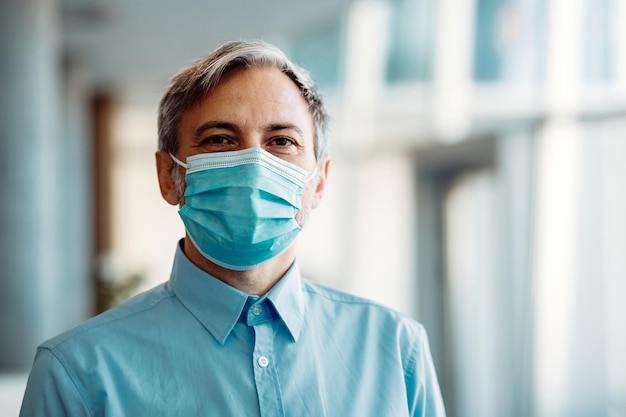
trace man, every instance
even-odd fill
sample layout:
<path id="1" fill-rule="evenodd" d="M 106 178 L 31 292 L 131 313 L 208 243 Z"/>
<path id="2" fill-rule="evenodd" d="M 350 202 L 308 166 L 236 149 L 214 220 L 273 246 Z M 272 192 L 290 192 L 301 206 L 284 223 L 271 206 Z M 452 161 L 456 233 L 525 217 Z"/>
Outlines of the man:
<path id="1" fill-rule="evenodd" d="M 39 346 L 23 402 L 21 416 L 306 416 L 361 417 L 441 416 L 445 415 L 424 329 L 417 323 L 375 303 L 302 280 L 295 261 L 297 235 L 323 194 L 328 172 L 326 115 L 321 99 L 307 73 L 293 65 L 277 48 L 262 42 L 234 42 L 225 45 L 176 75 L 162 100 L 159 111 L 159 150 L 155 156 L 162 198 L 177 206 L 187 232 L 177 247 L 170 280 Z"/>

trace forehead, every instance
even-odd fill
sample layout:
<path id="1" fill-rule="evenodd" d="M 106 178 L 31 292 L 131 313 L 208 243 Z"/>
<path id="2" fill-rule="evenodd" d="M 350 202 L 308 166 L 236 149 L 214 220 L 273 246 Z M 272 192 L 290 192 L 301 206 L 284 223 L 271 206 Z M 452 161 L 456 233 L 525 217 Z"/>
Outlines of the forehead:
<path id="1" fill-rule="evenodd" d="M 278 69 L 269 67 L 253 67 L 247 68 L 234 69 L 223 76 L 217 85 L 200 103 L 183 113 L 179 132 L 184 137 L 186 128 L 215 119 L 251 128 L 273 123 L 283 123 L 296 124 L 304 131 L 312 135 L 314 122 L 308 103 L 299 88 L 292 79 Z"/>

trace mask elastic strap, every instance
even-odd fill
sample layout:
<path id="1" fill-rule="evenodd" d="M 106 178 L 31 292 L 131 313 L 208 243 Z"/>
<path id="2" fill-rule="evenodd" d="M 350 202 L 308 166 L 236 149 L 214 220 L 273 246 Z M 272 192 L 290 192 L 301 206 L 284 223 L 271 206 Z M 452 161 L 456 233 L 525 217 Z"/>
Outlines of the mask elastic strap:
<path id="1" fill-rule="evenodd" d="M 315 168 L 309 177 L 305 179 L 304 183 L 306 184 L 307 183 L 315 177 L 317 173 L 318 169 L 318 165 L 316 164 Z"/>
<path id="2" fill-rule="evenodd" d="M 184 168 L 187 169 L 187 164 L 183 162 L 178 159 L 171 153 L 169 153 L 170 156 L 175 163 Z"/>

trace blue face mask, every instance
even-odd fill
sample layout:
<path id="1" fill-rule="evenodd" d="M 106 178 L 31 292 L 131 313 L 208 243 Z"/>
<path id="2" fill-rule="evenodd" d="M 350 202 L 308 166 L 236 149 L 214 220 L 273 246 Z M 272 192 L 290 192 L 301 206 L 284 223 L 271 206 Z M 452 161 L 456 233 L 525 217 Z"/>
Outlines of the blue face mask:
<path id="1" fill-rule="evenodd" d="M 278 158 L 260 148 L 250 148 L 240 151 L 211 153 L 188 156 L 186 165 L 171 155 L 175 162 L 186 169 L 185 205 L 178 211 L 191 240 L 204 257 L 218 265 L 231 270 L 247 270 L 259 265 L 281 254 L 292 244 L 302 228 L 294 218 L 300 208 L 304 185 L 308 180 L 304 169 Z"/>

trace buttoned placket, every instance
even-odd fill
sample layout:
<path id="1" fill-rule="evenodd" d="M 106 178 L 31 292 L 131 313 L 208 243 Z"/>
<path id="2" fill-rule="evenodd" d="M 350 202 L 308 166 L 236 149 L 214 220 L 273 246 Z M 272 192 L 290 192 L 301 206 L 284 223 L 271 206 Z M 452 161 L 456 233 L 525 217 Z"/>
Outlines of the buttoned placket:
<path id="1" fill-rule="evenodd" d="M 260 300 L 250 306 L 247 315 L 247 325 L 253 328 L 255 333 L 255 339 L 252 359 L 254 372 L 255 383 L 257 391 L 261 416 L 274 417 L 284 416 L 284 410 L 281 392 L 276 367 L 276 359 L 273 354 L 274 336 L 274 331 L 273 327 L 276 316 L 272 307 L 267 300 Z"/>

